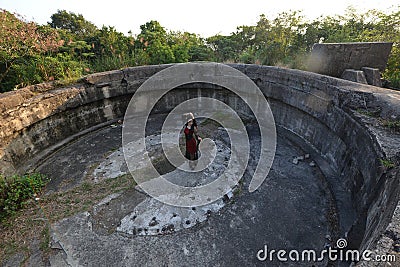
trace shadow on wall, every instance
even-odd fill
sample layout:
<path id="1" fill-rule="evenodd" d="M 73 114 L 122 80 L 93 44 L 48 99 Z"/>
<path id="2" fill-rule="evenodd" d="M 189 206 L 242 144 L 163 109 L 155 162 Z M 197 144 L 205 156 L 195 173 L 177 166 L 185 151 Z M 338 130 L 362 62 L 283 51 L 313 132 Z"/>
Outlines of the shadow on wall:
<path id="1" fill-rule="evenodd" d="M 400 133 L 382 125 L 381 120 L 400 121 L 400 92 L 380 88 L 351 82 L 336 78 L 303 71 L 264 66 L 233 64 L 231 66 L 241 71 L 253 80 L 269 100 L 277 124 L 295 135 L 305 143 L 311 146 L 328 162 L 335 175 L 326 175 L 336 199 L 342 201 L 339 188 L 351 191 L 351 202 L 355 209 L 354 220 L 349 222 L 341 221 L 341 235 L 347 234 L 355 241 L 354 246 L 362 249 L 373 248 L 390 221 L 399 196 Z M 50 85 L 36 85 L 12 92 L 0 94 L 0 172 L 7 175 L 29 171 L 45 156 L 83 133 L 93 130 L 122 117 L 133 94 L 141 84 L 154 74 L 170 65 L 136 67 L 90 75 L 82 79 L 78 84 L 55 89 Z M 187 94 L 188 90 L 199 90 L 195 87 L 175 90 L 178 100 L 180 92 Z M 386 168 L 380 159 L 388 160 L 394 163 L 394 168 Z M 210 88 L 216 94 L 223 92 L 217 88 Z M 175 102 L 166 98 L 167 103 Z"/>

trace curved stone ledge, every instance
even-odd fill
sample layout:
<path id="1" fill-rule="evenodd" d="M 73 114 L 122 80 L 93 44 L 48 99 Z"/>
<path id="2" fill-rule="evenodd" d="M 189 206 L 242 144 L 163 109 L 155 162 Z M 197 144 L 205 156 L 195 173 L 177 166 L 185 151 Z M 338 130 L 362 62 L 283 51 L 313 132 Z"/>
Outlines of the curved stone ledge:
<path id="1" fill-rule="evenodd" d="M 391 220 L 399 220 L 391 217 L 398 201 L 400 189 L 399 182 L 400 134 L 382 125 L 381 120 L 400 120 L 400 92 L 355 83 L 313 73 L 282 68 L 253 65 L 232 64 L 231 66 L 243 72 L 257 84 L 269 101 L 277 124 L 298 138 L 304 145 L 318 153 L 327 163 L 327 167 L 319 166 L 325 173 L 338 207 L 340 223 L 340 235 L 349 237 L 352 246 L 363 249 L 373 248 Z M 154 74 L 170 65 L 136 67 L 85 76 L 78 84 L 55 89 L 49 84 L 31 86 L 17 91 L 0 94 L 0 173 L 7 175 L 28 171 L 53 148 L 73 136 L 123 116 L 131 97 L 143 82 Z M 200 90 L 200 86 L 193 85 L 175 89 L 154 112 L 168 112 L 176 104 L 188 98 L 204 95 L 222 99 L 233 107 L 247 113 L 249 109 L 238 102 L 233 94 L 215 86 L 207 86 Z M 381 159 L 388 159 L 397 166 L 389 169 L 383 165 Z M 375 116 L 367 116 L 371 111 Z"/>

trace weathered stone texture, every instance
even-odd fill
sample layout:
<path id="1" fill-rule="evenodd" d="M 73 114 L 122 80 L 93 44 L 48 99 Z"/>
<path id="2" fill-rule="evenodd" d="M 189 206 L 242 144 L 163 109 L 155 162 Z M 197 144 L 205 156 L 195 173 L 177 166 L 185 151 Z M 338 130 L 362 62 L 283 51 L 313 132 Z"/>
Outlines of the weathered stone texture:
<path id="1" fill-rule="evenodd" d="M 347 80 L 363 84 L 368 84 L 365 76 L 363 71 L 356 70 L 352 69 L 346 69 L 341 76 L 341 78 Z"/>
<path id="2" fill-rule="evenodd" d="M 352 69 L 361 70 L 362 67 L 369 67 L 378 69 L 382 72 L 386 67 L 387 61 L 392 47 L 392 43 L 378 42 L 367 42 L 365 43 L 330 43 L 314 44 L 311 55 L 307 64 L 310 71 L 335 77 L 341 77 L 342 73 L 347 69 Z"/>
<path id="3" fill-rule="evenodd" d="M 379 69 L 367 67 L 362 67 L 361 69 L 363 72 L 366 78 L 368 84 L 371 85 L 379 87 L 382 87 L 382 84 L 381 77 Z"/>
<path id="4" fill-rule="evenodd" d="M 337 203 L 341 219 L 341 235 L 348 234 L 354 241 L 353 245 L 364 249 L 373 247 L 391 219 L 399 194 L 399 178 L 398 166 L 389 172 L 382 164 L 380 159 L 387 158 L 399 165 L 400 161 L 400 135 L 379 125 L 380 119 L 400 120 L 400 92 L 380 88 L 356 83 L 308 72 L 265 66 L 235 64 L 231 66 L 243 72 L 256 83 L 270 102 L 276 123 L 281 127 L 294 134 L 311 147 L 329 163 L 325 174 L 335 197 L 341 200 Z M 7 174 L 27 171 L 29 161 L 34 162 L 44 156 L 43 152 L 55 146 L 64 140 L 98 125 L 122 117 L 132 95 L 141 84 L 153 74 L 170 65 L 140 67 L 95 74 L 85 77 L 80 84 L 63 88 L 46 90 L 42 92 L 26 89 L 0 95 L 0 172 Z M 181 102 L 179 92 L 188 94 L 188 87 L 167 96 L 165 105 L 158 105 L 155 111 L 162 113 L 172 108 L 173 104 Z M 379 119 L 361 114 L 358 110 L 375 111 Z M 355 49 L 358 58 L 361 53 L 371 52 L 369 46 Z M 343 190 L 350 190 L 352 199 L 341 199 Z M 210 95 L 222 93 L 215 87 L 209 87 Z M 229 99 L 230 95 L 218 95 L 222 99 Z M 374 65 L 361 63 L 360 67 Z M 198 96 L 197 88 L 192 95 Z M 243 108 L 243 112 L 249 109 Z"/>

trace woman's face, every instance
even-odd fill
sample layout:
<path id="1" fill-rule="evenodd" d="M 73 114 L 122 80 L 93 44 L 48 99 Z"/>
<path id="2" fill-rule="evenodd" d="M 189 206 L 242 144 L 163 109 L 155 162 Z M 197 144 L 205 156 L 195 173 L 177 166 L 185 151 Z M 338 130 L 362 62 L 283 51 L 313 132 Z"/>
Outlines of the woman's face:
<path id="1" fill-rule="evenodd" d="M 193 120 L 191 118 L 188 122 L 188 126 L 192 126 L 193 122 Z"/>

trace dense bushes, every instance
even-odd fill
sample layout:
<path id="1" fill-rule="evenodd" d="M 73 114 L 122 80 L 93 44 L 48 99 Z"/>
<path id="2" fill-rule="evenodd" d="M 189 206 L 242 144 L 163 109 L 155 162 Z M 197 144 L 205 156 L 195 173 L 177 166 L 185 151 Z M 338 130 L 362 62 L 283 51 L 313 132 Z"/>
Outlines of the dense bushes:
<path id="1" fill-rule="evenodd" d="M 391 82 L 391 86 L 400 88 L 400 7 L 388 14 L 375 10 L 371 10 L 361 14 L 357 13 L 354 9 L 348 7 L 346 14 L 319 18 L 311 22 L 306 20 L 300 12 L 284 12 L 271 19 L 262 15 L 255 26 L 240 26 L 236 32 L 228 36 L 214 36 L 207 39 L 213 50 L 218 61 L 227 61 L 284 66 L 294 68 L 304 69 L 307 56 L 311 50 L 314 43 L 357 42 L 394 42 L 386 71 L 382 75 Z"/>
<path id="2" fill-rule="evenodd" d="M 18 176 L 6 177 L 0 176 L 0 221 L 1 221 L 8 216 L 13 214 L 19 209 L 23 207 L 28 199 L 30 199 L 38 194 L 42 189 L 45 185 L 47 181 L 46 177 L 42 175 L 37 173 L 27 174 L 22 176 Z"/>
<path id="3" fill-rule="evenodd" d="M 10 67 L 7 79 L 4 79 L 2 86 L 10 88 L 20 88 L 32 84 L 55 80 L 61 80 L 66 81 L 73 80 L 85 73 L 84 69 L 87 69 L 87 63 L 74 60 L 69 54 L 63 53 L 59 53 L 54 56 L 46 55 L 36 55 L 22 58 L 17 61 Z"/>
<path id="4" fill-rule="evenodd" d="M 114 28 L 104 26 L 100 29 L 80 15 L 63 10 L 53 14 L 48 25 L 38 25 L 32 22 L 27 22 L 18 15 L 0 9 L 0 93 L 43 81 L 60 80 L 73 81 L 84 74 L 139 65 L 195 61 L 237 62 L 284 66 L 303 69 L 306 58 L 314 43 L 325 42 L 389 41 L 394 43 L 387 69 L 382 75 L 391 82 L 391 86 L 400 88 L 400 8 L 388 14 L 375 10 L 360 14 L 350 7 L 344 15 L 321 17 L 313 21 L 306 20 L 300 12 L 284 12 L 271 19 L 261 15 L 256 25 L 238 27 L 236 31 L 228 36 L 216 35 L 205 39 L 195 34 L 186 32 L 169 32 L 156 21 L 150 21 L 140 26 L 140 33 L 136 36 L 131 34 L 125 35 Z"/>

